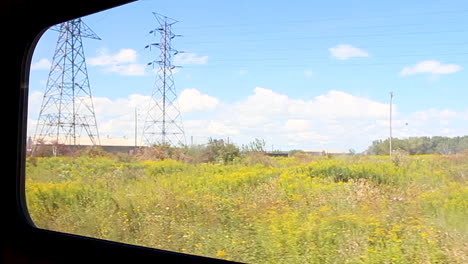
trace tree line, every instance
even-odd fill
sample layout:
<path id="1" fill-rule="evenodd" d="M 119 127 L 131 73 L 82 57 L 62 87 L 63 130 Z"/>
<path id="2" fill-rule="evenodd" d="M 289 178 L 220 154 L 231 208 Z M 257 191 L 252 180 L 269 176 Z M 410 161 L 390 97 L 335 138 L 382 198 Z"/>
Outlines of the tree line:
<path id="1" fill-rule="evenodd" d="M 443 155 L 460 153 L 468 150 L 468 136 L 456 137 L 449 137 L 436 136 L 432 137 L 411 137 L 404 139 L 392 138 L 392 150 L 398 150 L 406 152 L 411 155 L 426 154 L 443 154 Z M 389 139 L 384 140 L 377 140 L 373 141 L 371 146 L 367 150 L 367 154 L 374 155 L 389 155 Z"/>

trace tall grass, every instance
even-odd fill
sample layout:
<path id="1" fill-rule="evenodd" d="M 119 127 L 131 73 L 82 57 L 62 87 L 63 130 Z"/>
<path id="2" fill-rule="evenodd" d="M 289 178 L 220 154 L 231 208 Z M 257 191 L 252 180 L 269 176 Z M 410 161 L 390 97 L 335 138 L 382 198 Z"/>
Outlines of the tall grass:
<path id="1" fill-rule="evenodd" d="M 229 165 L 209 164 L 187 164 L 168 159 L 159 161 L 133 161 L 110 157 L 69 157 L 39 158 L 27 164 L 26 183 L 27 203 L 31 216 L 37 226 L 47 229 L 188 253 L 252 263 L 468 263 L 468 183 L 468 160 L 466 156 L 405 156 L 396 161 L 385 157 L 361 157 L 317 158 L 306 160 L 302 157 L 296 158 L 255 159 L 241 160 Z"/>

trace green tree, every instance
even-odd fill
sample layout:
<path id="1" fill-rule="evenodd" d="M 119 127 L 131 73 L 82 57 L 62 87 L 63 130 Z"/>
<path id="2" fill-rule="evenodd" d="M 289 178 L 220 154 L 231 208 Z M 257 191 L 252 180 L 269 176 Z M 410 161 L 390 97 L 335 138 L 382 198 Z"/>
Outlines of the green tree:
<path id="1" fill-rule="evenodd" d="M 232 162 L 235 158 L 240 156 L 240 152 L 239 148 L 235 145 L 231 143 L 227 143 L 222 139 L 214 139 L 210 138 L 206 147 L 204 151 L 206 153 L 207 161 L 210 162 L 217 162 L 225 164 Z"/>
<path id="2" fill-rule="evenodd" d="M 248 153 L 249 152 L 266 152 L 266 144 L 265 140 L 256 138 L 252 141 L 246 145 L 242 145 L 242 152 Z"/>
<path id="3" fill-rule="evenodd" d="M 406 152 L 411 155 L 430 154 L 437 153 L 446 155 L 460 153 L 468 149 L 468 136 L 450 138 L 450 137 L 435 136 L 433 137 L 412 137 L 405 139 L 392 138 L 392 149 L 396 151 L 400 150 Z M 372 155 L 388 155 L 389 151 L 389 139 L 384 140 L 377 140 L 372 142 L 371 146 L 369 146 L 367 152 Z"/>

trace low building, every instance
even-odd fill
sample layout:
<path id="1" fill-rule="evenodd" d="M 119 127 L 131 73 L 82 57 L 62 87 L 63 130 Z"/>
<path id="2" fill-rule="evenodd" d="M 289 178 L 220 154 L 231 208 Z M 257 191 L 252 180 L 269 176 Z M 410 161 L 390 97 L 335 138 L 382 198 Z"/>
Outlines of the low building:
<path id="1" fill-rule="evenodd" d="M 309 154 L 309 155 L 322 156 L 328 155 L 337 156 L 349 155 L 350 153 L 351 152 L 347 151 L 332 149 L 312 149 L 310 150 L 303 150 L 303 152 Z"/>

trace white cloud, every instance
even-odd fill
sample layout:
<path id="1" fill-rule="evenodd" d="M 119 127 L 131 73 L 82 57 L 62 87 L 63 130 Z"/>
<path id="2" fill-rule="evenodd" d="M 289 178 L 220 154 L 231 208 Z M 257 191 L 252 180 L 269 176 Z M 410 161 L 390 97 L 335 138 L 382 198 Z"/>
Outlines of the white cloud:
<path id="1" fill-rule="evenodd" d="M 44 58 L 36 62 L 31 64 L 31 69 L 34 70 L 39 70 L 50 69 L 51 63 L 49 60 Z"/>
<path id="2" fill-rule="evenodd" d="M 450 110 L 447 109 L 441 110 L 433 108 L 432 109 L 421 111 L 414 112 L 413 115 L 417 116 L 420 119 L 426 120 L 434 118 L 441 119 L 447 119 L 454 118 L 458 115 L 457 112 Z"/>
<path id="3" fill-rule="evenodd" d="M 283 117 L 290 116 L 301 118 L 319 117 L 336 118 L 350 118 L 359 117 L 376 118 L 386 116 L 388 111 L 388 104 L 376 102 L 363 97 L 354 96 L 345 92 L 333 90 L 323 95 L 318 96 L 311 100 L 294 99 L 290 98 L 286 95 L 277 93 L 269 89 L 258 87 L 254 89 L 254 94 L 247 97 L 245 101 L 239 102 L 237 108 L 240 113 L 248 112 L 253 113 L 258 117 L 268 113 Z"/>
<path id="4" fill-rule="evenodd" d="M 237 141 L 249 141 L 256 137 L 261 138 L 271 137 L 275 145 L 291 148 L 312 148 L 323 147 L 327 144 L 334 144 L 338 146 L 349 146 L 357 149 L 363 145 L 367 146 L 372 139 L 379 138 L 382 132 L 388 131 L 377 126 L 372 127 L 376 119 L 386 118 L 388 114 L 388 105 L 365 98 L 334 90 L 309 100 L 291 98 L 285 94 L 281 94 L 265 88 L 257 87 L 252 95 L 243 100 L 219 108 L 219 119 L 227 125 L 240 129 L 240 135 L 233 139 Z M 369 135 L 362 135 L 364 133 Z"/>
<path id="5" fill-rule="evenodd" d="M 313 77 L 314 73 L 313 71 L 309 70 L 305 70 L 304 72 L 304 76 L 308 78 L 309 78 Z"/>
<path id="6" fill-rule="evenodd" d="M 310 120 L 300 119 L 288 119 L 285 124 L 285 126 L 286 130 L 291 131 L 301 131 L 305 130 L 310 127 L 311 122 Z"/>
<path id="7" fill-rule="evenodd" d="M 312 142 L 319 143 L 315 145 L 320 145 L 322 146 L 330 141 L 329 136 L 322 134 L 316 132 L 312 130 L 307 130 L 309 131 L 300 131 L 293 133 L 291 133 L 287 134 L 288 140 L 288 146 L 299 147 L 305 143 L 310 142 Z"/>
<path id="8" fill-rule="evenodd" d="M 208 56 L 199 56 L 195 53 L 180 53 L 174 56 L 174 64 L 177 65 L 197 64 L 206 64 L 208 61 Z"/>
<path id="9" fill-rule="evenodd" d="M 138 63 L 138 55 L 136 51 L 132 49 L 127 48 L 120 50 L 116 53 L 110 55 L 107 49 L 100 49 L 97 56 L 87 60 L 90 66 L 102 66 L 104 72 L 116 73 L 120 75 L 129 76 L 141 76 L 146 74 L 146 64 Z M 206 64 L 208 60 L 208 56 L 199 56 L 195 53 L 180 53 L 174 57 L 174 65 L 200 64 Z M 180 68 L 175 68 L 171 70 L 173 74 L 179 72 Z M 158 74 L 159 68 L 157 66 L 154 72 Z"/>
<path id="10" fill-rule="evenodd" d="M 181 70 L 181 68 L 177 67 L 171 69 L 167 69 L 167 71 L 171 72 L 173 75 L 179 73 Z M 163 70 L 159 68 L 160 67 L 156 65 L 155 67 L 156 69 L 154 71 L 155 74 L 163 74 Z"/>
<path id="11" fill-rule="evenodd" d="M 42 92 L 38 92 L 36 91 L 29 94 L 29 95 L 28 101 L 29 99 L 28 108 L 28 117 L 31 118 L 37 118 L 37 116 L 39 113 L 41 106 L 44 94 Z"/>
<path id="12" fill-rule="evenodd" d="M 388 110 L 388 105 L 385 103 L 376 102 L 366 98 L 352 95 L 341 91 L 333 90 L 324 95 L 317 96 L 314 101 L 306 103 L 307 107 L 309 113 L 317 115 L 318 113 L 322 116 L 333 118 L 375 118 L 387 115 Z M 296 111 L 300 111 L 300 109 L 296 109 Z M 321 109 L 318 112 L 317 109 Z"/>
<path id="13" fill-rule="evenodd" d="M 425 60 L 427 61 L 422 61 L 412 66 L 404 67 L 400 73 L 398 74 L 401 76 L 406 76 L 423 73 L 436 74 L 447 74 L 454 73 L 459 71 L 463 68 L 462 67 L 456 64 L 442 64 L 441 62 L 434 60 Z"/>
<path id="14" fill-rule="evenodd" d="M 117 53 L 113 54 L 109 54 L 108 49 L 102 49 L 98 51 L 98 56 L 91 58 L 87 60 L 88 64 L 92 66 L 99 66 L 104 67 L 104 72 L 116 73 L 120 75 L 129 76 L 140 76 L 145 75 L 145 65 L 143 64 L 137 63 L 137 53 L 135 50 L 127 48 L 128 49 L 120 49 Z"/>
<path id="15" fill-rule="evenodd" d="M 134 117 L 135 109 L 137 106 L 140 110 L 139 114 L 141 119 L 144 110 L 141 106 L 147 106 L 150 97 L 136 94 L 132 94 L 125 98 L 112 99 L 105 97 L 93 97 L 93 101 L 94 109 L 97 120 L 100 135 L 103 139 L 109 135 L 114 139 L 118 138 L 123 139 L 124 136 L 128 138 L 134 137 L 134 132 L 132 132 L 135 122 Z M 38 117 L 43 96 L 43 93 L 39 92 L 33 92 L 29 98 L 28 111 L 28 134 L 33 135 L 35 128 L 36 121 Z"/>
<path id="16" fill-rule="evenodd" d="M 132 94 L 127 97 L 121 98 L 111 99 L 107 97 L 101 97 L 97 96 L 93 97 L 93 103 L 100 134 L 104 138 L 112 139 L 125 137 L 130 138 L 134 138 L 135 117 L 135 108 L 138 112 L 138 129 L 141 133 L 146 118 L 151 97 L 147 95 Z M 182 91 L 178 98 L 178 102 L 180 109 L 183 114 L 188 114 L 192 112 L 215 109 L 219 103 L 218 99 L 201 93 L 195 89 L 187 89 Z M 43 96 L 42 92 L 33 92 L 29 98 L 29 113 L 28 132 L 30 136 L 34 131 L 37 117 L 38 117 Z M 215 135 L 220 135 L 226 132 L 234 133 L 236 130 L 227 126 L 221 122 L 213 122 L 204 122 L 199 128 L 206 133 L 212 133 Z M 174 116 L 173 108 L 168 109 L 170 115 Z"/>
<path id="17" fill-rule="evenodd" d="M 433 108 L 425 110 L 421 111 L 417 111 L 412 113 L 408 116 L 408 123 L 410 123 L 414 125 L 421 126 L 427 124 L 428 122 L 435 121 L 439 122 L 441 124 L 449 124 L 451 119 L 452 120 L 456 118 L 460 115 L 460 114 L 454 111 L 446 109 L 442 110 L 441 110 Z"/>
<path id="18" fill-rule="evenodd" d="M 204 120 L 196 119 L 194 120 L 188 120 L 184 121 L 184 125 L 186 136 L 193 135 L 198 138 L 202 138 L 202 137 L 206 139 L 210 137 L 223 137 L 236 135 L 240 135 L 240 130 L 238 127 L 227 124 L 221 120 Z"/>
<path id="19" fill-rule="evenodd" d="M 389 125 L 388 114 L 388 104 L 337 90 L 333 90 L 308 100 L 293 98 L 266 88 L 256 87 L 250 95 L 236 102 L 221 102 L 218 98 L 202 93 L 196 89 L 187 89 L 182 91 L 178 99 L 187 141 L 193 136 L 196 143 L 204 143 L 208 137 L 225 138 L 230 137 L 230 140 L 238 144 L 245 144 L 256 138 L 266 139 L 268 145 L 274 144 L 275 148 L 286 150 L 295 148 L 310 149 L 340 149 L 345 151 L 351 148 L 361 151 L 370 145 L 373 140 L 387 138 Z M 135 108 L 138 108 L 138 138 L 140 138 L 147 112 L 150 96 L 137 94 L 133 94 L 123 98 L 112 99 L 105 97 L 94 97 L 93 100 L 101 137 L 114 142 L 134 142 Z M 394 105 L 393 133 L 395 137 L 448 135 L 468 135 L 468 128 L 465 124 L 468 117 L 468 109 L 459 112 L 448 109 L 427 109 L 403 115 L 397 111 L 398 107 Z M 34 132 L 34 127 L 42 97 L 42 93 L 36 92 L 30 95 L 28 123 L 29 121 L 28 133 Z"/>
<path id="20" fill-rule="evenodd" d="M 151 97 L 149 96 L 136 94 L 132 94 L 125 98 L 119 98 L 112 100 L 107 97 L 94 97 L 93 101 L 96 117 L 106 119 L 103 117 L 128 115 L 132 116 L 134 114 L 135 108 L 139 109 L 140 114 L 147 111 L 147 106 Z"/>
<path id="21" fill-rule="evenodd" d="M 141 64 L 135 64 L 131 64 L 117 65 L 113 65 L 105 69 L 106 72 L 110 72 L 117 73 L 120 75 L 129 76 L 141 76 L 145 75 L 145 65 Z"/>
<path id="22" fill-rule="evenodd" d="M 178 98 L 178 103 L 180 107 L 180 112 L 185 113 L 195 111 L 213 110 L 217 107 L 219 103 L 218 99 L 202 93 L 196 89 L 186 89 L 181 92 Z"/>
<path id="23" fill-rule="evenodd" d="M 392 123 L 394 136 L 400 138 L 404 138 L 418 136 L 449 136 L 446 132 L 448 128 L 453 132 L 452 135 L 464 135 L 468 134 L 468 129 L 459 124 L 464 124 L 463 119 L 463 112 L 457 112 L 452 110 L 431 108 L 431 109 L 422 110 L 413 112 L 406 115 L 395 118 Z M 380 127 L 387 129 L 389 128 L 389 119 L 382 119 L 377 121 Z"/>
<path id="24" fill-rule="evenodd" d="M 102 49 L 98 51 L 98 55 L 99 56 L 88 59 L 87 61 L 90 65 L 97 66 L 103 66 L 114 65 L 122 63 L 132 63 L 136 62 L 137 58 L 137 54 L 135 50 L 131 49 L 122 49 L 117 52 L 118 53 L 112 54 L 108 54 L 108 50 L 106 49 Z"/>
<path id="25" fill-rule="evenodd" d="M 357 57 L 368 57 L 369 53 L 367 51 L 360 49 L 348 44 L 341 44 L 334 47 L 329 48 L 329 51 L 332 57 L 333 57 L 340 60 L 346 60 L 350 58 Z"/>

